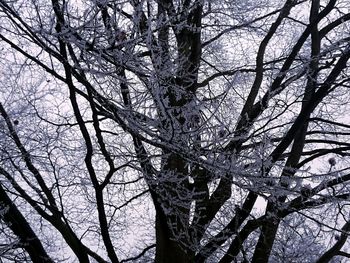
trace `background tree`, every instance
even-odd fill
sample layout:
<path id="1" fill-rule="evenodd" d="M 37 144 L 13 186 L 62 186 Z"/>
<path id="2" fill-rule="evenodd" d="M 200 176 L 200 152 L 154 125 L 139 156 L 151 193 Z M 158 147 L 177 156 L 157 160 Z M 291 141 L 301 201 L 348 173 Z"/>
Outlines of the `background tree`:
<path id="1" fill-rule="evenodd" d="M 349 226 L 349 146 L 350 124 L 347 116 L 349 97 L 349 0 L 228 1 L 182 0 L 80 1 L 60 0 L 0 1 L 1 78 L 0 113 L 0 145 L 1 257 L 14 261 L 53 262 L 222 262 L 305 262 L 299 251 L 310 247 L 308 261 L 324 262 L 349 257 L 346 244 Z"/>

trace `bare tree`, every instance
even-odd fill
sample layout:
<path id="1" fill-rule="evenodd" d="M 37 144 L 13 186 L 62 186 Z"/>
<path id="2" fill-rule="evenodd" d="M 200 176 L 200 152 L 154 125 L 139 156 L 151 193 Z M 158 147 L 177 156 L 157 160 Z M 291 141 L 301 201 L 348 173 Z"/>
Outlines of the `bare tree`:
<path id="1" fill-rule="evenodd" d="M 349 257 L 346 244 L 349 228 L 349 149 L 350 122 L 348 117 L 350 40 L 348 0 L 227 1 L 223 0 L 140 0 L 120 1 L 98 0 L 81 1 L 59 0 L 46 1 L 0 0 L 1 93 L 0 98 L 0 200 L 1 206 L 0 257 L 11 261 L 54 262 L 253 262 L 327 262 Z M 308 255 L 300 253 L 310 247 Z"/>

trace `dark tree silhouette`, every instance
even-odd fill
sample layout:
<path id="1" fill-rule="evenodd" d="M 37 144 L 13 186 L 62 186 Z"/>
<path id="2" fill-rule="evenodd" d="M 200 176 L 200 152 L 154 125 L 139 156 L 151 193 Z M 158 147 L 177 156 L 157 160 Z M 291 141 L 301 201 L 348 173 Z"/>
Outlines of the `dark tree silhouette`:
<path id="1" fill-rule="evenodd" d="M 140 0 L 122 1 L 94 0 L 10 1 L 0 0 L 1 91 L 0 96 L 0 200 L 1 206 L 0 257 L 10 261 L 55 262 L 248 262 L 324 262 L 349 257 L 346 244 L 349 228 L 349 149 L 350 121 L 347 115 L 349 99 L 350 17 L 348 0 L 293 0 L 277 1 L 257 0 L 237 1 L 215 0 Z"/>

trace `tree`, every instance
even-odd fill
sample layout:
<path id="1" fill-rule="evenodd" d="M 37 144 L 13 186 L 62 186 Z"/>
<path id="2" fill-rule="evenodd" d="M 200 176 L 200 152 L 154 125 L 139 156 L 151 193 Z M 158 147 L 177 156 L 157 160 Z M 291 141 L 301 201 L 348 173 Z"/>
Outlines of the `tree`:
<path id="1" fill-rule="evenodd" d="M 182 0 L 80 1 L 58 0 L 46 1 L 0 0 L 1 40 L 0 150 L 1 256 L 11 261 L 54 262 L 243 262 L 298 262 L 301 250 L 312 245 L 310 261 L 327 262 L 348 257 L 346 242 L 349 229 L 349 146 L 350 124 L 347 116 L 349 97 L 349 0 L 224 1 Z"/>

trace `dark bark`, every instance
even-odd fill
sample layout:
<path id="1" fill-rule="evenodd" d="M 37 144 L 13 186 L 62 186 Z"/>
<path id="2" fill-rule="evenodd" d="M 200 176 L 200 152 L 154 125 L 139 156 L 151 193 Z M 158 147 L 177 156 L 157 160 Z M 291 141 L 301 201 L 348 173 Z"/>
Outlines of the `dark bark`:
<path id="1" fill-rule="evenodd" d="M 350 229 L 350 222 L 347 222 L 342 228 L 341 230 L 342 232 L 337 241 L 333 246 L 322 255 L 319 258 L 316 262 L 317 263 L 328 263 L 334 257 L 338 255 L 342 255 L 341 250 L 347 240 L 348 236 L 348 232 Z M 348 257 L 350 255 L 345 253 L 343 255 Z"/>
<path id="2" fill-rule="evenodd" d="M 313 26 L 311 29 L 311 51 L 309 67 L 309 73 L 302 104 L 301 112 L 305 109 L 314 95 L 317 85 L 317 79 L 319 62 L 320 44 L 319 32 L 317 26 L 317 19 L 320 5 L 319 0 L 313 0 L 310 12 L 310 22 Z M 306 134 L 308 129 L 308 120 L 301 124 L 299 130 L 296 132 L 290 155 L 287 160 L 285 167 L 282 172 L 279 187 L 287 190 L 290 184 L 289 181 L 295 174 L 297 170 L 296 169 L 302 155 L 305 143 Z M 252 262 L 257 263 L 268 262 L 273 246 L 279 226 L 280 221 L 281 219 L 276 217 L 262 226 L 260 235 L 253 257 Z M 283 205 L 286 200 L 287 196 L 280 196 L 275 199 L 279 202 L 271 201 L 268 202 L 265 215 L 277 216 L 278 211 L 278 206 Z M 307 117 L 307 119 L 311 118 L 310 117 L 311 112 Z"/>
<path id="3" fill-rule="evenodd" d="M 8 210 L 3 214 L 2 219 L 18 238 L 20 242 L 19 246 L 24 248 L 28 253 L 33 263 L 47 263 L 54 262 L 47 253 L 43 247 L 38 236 L 34 232 L 30 225 L 22 214 L 6 193 L 4 189 L 0 183 L 0 201 L 2 205 L 2 208 Z"/>
<path id="4" fill-rule="evenodd" d="M 177 238 L 174 237 L 169 229 L 168 223 L 166 222 L 167 218 L 164 216 L 163 212 L 157 212 L 156 219 L 156 250 L 155 263 L 189 263 L 193 262 L 194 254 L 188 250 L 186 251 Z"/>
<path id="5" fill-rule="evenodd" d="M 155 259 L 156 263 L 171 262 L 204 262 L 226 242 L 232 240 L 227 251 L 220 262 L 233 262 L 245 249 L 245 242 L 259 227 L 260 233 L 251 262 L 268 262 L 281 220 L 293 212 L 329 203 L 329 199 L 340 201 L 347 200 L 349 193 L 338 193 L 334 196 L 318 195 L 322 190 L 345 183 L 350 177 L 342 175 L 310 189 L 295 188 L 290 197 L 292 201 L 286 202 L 288 194 L 275 193 L 281 189 L 290 189 L 288 181 L 294 177 L 297 169 L 318 157 L 331 153 L 345 153 L 348 148 L 304 150 L 306 144 L 349 145 L 339 140 L 320 140 L 317 134 L 306 140 L 310 118 L 321 102 L 342 82 L 346 85 L 349 80 L 339 80 L 341 72 L 347 67 L 350 51 L 341 42 L 349 39 L 342 36 L 332 43 L 338 32 L 329 34 L 332 30 L 350 19 L 349 15 L 335 9 L 336 0 L 329 0 L 320 12 L 319 0 L 313 0 L 309 22 L 289 11 L 296 6 L 307 1 L 285 0 L 267 14 L 261 6 L 261 17 L 236 17 L 236 4 L 224 3 L 229 10 L 220 10 L 219 2 L 191 0 L 177 1 L 167 0 L 153 1 L 129 1 L 125 10 L 112 1 L 98 1 L 85 11 L 86 23 L 79 25 L 79 8 L 73 16 L 66 1 L 51 0 L 56 23 L 55 33 L 35 25 L 35 19 L 26 25 L 4 0 L 0 2 L 5 17 L 11 15 L 10 23 L 16 30 L 5 30 L 0 34 L 0 38 L 14 49 L 67 85 L 75 118 L 86 150 L 84 171 L 89 175 L 99 220 L 93 224 L 99 231 L 105 252 L 111 262 L 118 262 L 116 243 L 110 230 L 115 218 L 109 216 L 107 191 L 113 186 L 118 158 L 108 144 L 115 131 L 107 130 L 114 125 L 132 138 L 135 152 L 128 149 L 130 164 L 137 160 L 138 165 L 131 164 L 130 168 L 141 174 L 153 201 L 156 213 L 155 224 L 156 244 L 147 248 L 138 256 L 128 258 L 138 260 L 151 247 L 156 247 Z M 19 186 L 12 176 L 3 174 L 16 192 L 46 220 L 59 231 L 80 262 L 89 262 L 89 255 L 100 262 L 105 262 L 85 246 L 69 224 L 63 202 L 57 207 L 56 185 L 50 188 L 35 166 L 16 135 L 15 129 L 9 129 L 10 140 L 14 140 L 29 173 L 35 177 L 38 197 L 47 196 L 48 202 L 41 203 Z M 249 54 L 245 64 L 230 65 L 215 53 L 216 43 L 221 53 L 226 51 L 220 44 L 227 44 L 233 55 L 242 55 L 230 42 L 236 43 L 235 35 L 246 31 L 256 35 L 246 40 L 258 41 L 255 63 Z M 45 54 L 55 59 L 51 68 L 29 54 L 15 41 L 11 42 L 6 36 L 16 36 L 17 30 Z M 283 54 L 278 55 L 271 43 L 285 34 L 282 30 L 291 26 L 294 22 L 299 35 L 290 36 L 291 46 L 283 46 Z M 265 215 L 255 220 L 253 209 L 259 194 L 269 199 Z M 339 253 L 344 237 L 320 258 L 318 262 L 326 262 Z M 302 109 L 296 119 L 281 120 L 289 109 L 294 111 L 300 105 Z M 26 249 L 31 256 L 42 248 L 40 242 L 28 245 Z M 126 25 L 131 29 L 120 44 L 116 34 Z M 227 125 L 227 136 L 216 136 L 216 127 Z M 236 81 L 235 74 L 244 73 L 253 83 Z M 101 176 L 97 158 L 107 163 L 107 172 Z M 225 96 L 229 105 L 236 104 L 230 120 L 230 110 L 216 104 L 226 105 Z M 227 92 L 218 95 L 221 85 L 227 85 Z M 317 72 L 322 72 L 323 83 L 317 83 Z M 327 42 L 320 52 L 320 40 L 327 37 Z M 33 233 L 26 229 L 22 234 L 24 240 Z M 141 195 L 136 194 L 123 204 L 129 204 Z M 19 226 L 14 225 L 13 232 L 20 237 Z M 25 221 L 18 210 L 11 214 Z M 329 23 L 320 30 L 316 27 L 320 21 L 324 24 Z M 326 121 L 328 126 L 340 126 L 336 122 Z M 4 220 L 8 222 L 16 220 L 4 214 Z M 273 176 L 271 185 L 266 183 L 269 175 Z M 260 156 L 262 163 L 269 167 L 259 168 Z M 304 55 L 311 47 L 311 58 Z M 7 126 L 11 127 L 10 119 L 5 116 Z M 236 187 L 241 191 L 236 199 Z M 218 40 L 228 34 L 222 43 Z M 80 104 L 80 99 L 85 100 L 87 104 Z M 198 84 L 198 71 L 202 82 Z M 267 34 L 261 39 L 262 31 Z M 264 115 L 271 113 L 271 119 Z M 292 98 L 282 96 L 292 94 Z"/>

